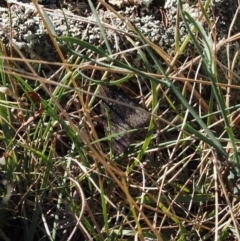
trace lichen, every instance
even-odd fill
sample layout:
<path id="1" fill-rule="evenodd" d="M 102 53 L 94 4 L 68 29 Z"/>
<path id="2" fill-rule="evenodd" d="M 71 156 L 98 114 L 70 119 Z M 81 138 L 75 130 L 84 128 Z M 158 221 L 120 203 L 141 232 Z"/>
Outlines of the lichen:
<path id="1" fill-rule="evenodd" d="M 12 29 L 10 27 L 10 18 L 7 8 L 0 8 L 0 22 L 1 26 L 0 33 L 0 38 L 8 48 L 10 28 L 12 31 L 13 42 L 17 44 L 28 58 L 39 56 L 44 60 L 50 60 L 57 61 L 57 54 L 53 55 L 54 50 L 43 22 L 36 12 L 31 4 L 23 6 L 16 4 L 11 5 Z M 185 24 L 180 20 L 178 28 L 176 28 L 177 1 L 166 1 L 165 8 L 166 15 L 168 20 L 168 24 L 167 28 L 163 24 L 159 10 L 154 4 L 150 4 L 147 9 L 141 7 L 136 5 L 127 5 L 117 11 L 137 27 L 142 34 L 154 43 L 160 46 L 166 53 L 171 54 L 175 49 L 175 43 L 176 29 L 178 29 L 180 37 L 179 42 L 180 46 L 188 35 Z M 65 35 L 69 35 L 77 37 L 95 45 L 101 44 L 102 39 L 100 30 L 97 24 L 89 24 L 89 20 L 95 20 L 91 13 L 81 18 L 75 17 L 68 15 L 64 16 L 61 10 L 55 9 L 53 13 L 49 12 L 49 18 L 52 22 L 56 31 L 59 36 Z M 105 28 L 106 35 L 113 48 L 116 52 L 119 45 L 122 50 L 132 46 L 126 39 L 124 35 L 117 30 L 121 30 L 127 33 L 132 33 L 125 23 L 108 10 L 101 8 L 98 11 L 99 18 L 105 23 L 117 29 L 116 30 Z M 218 18 L 217 25 L 218 41 L 227 36 L 232 19 L 237 7 L 237 0 L 225 1 L 221 1 L 214 1 L 211 10 L 214 9 L 214 14 L 210 13 L 211 21 L 215 21 L 214 18 Z M 190 2 L 186 1 L 183 5 L 184 9 L 188 11 L 196 20 L 199 15 L 199 9 L 194 5 L 192 6 Z M 193 54 L 191 43 L 182 55 L 190 58 L 189 54 Z M 52 0 L 48 1 L 42 1 L 42 4 L 55 4 L 57 7 L 57 1 Z M 235 24 L 232 34 L 239 32 L 240 24 Z M 24 46 L 31 48 L 31 55 L 30 53 Z M 226 57 L 222 60 L 226 66 Z M 206 32 L 210 30 L 204 25 Z M 137 38 L 133 40 L 140 44 Z M 221 49 L 219 56 L 225 55 L 225 53 L 221 54 Z M 67 16 L 67 22 L 64 20 Z M 118 43 L 114 43 L 117 39 Z M 235 47 L 232 51 L 236 51 Z"/>

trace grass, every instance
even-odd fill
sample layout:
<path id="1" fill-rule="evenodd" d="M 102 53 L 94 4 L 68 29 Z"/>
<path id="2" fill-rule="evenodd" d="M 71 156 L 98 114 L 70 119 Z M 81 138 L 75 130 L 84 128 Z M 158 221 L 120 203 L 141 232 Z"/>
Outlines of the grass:
<path id="1" fill-rule="evenodd" d="M 217 44 L 213 38 L 216 30 L 208 17 L 209 0 L 201 7 L 202 14 L 197 21 L 188 14 L 182 8 L 179 0 L 179 17 L 185 24 L 188 34 L 182 44 L 176 35 L 176 51 L 174 57 L 170 57 L 158 46 L 149 41 L 128 21 L 127 25 L 141 45 L 136 45 L 132 38 L 126 35 L 126 39 L 133 47 L 122 52 L 114 53 L 105 31 L 91 2 L 89 3 L 101 31 L 103 42 L 102 46 L 95 46 L 80 39 L 68 36 L 57 36 L 45 12 L 43 13 L 47 30 L 62 62 L 57 64 L 31 60 L 40 67 L 38 73 L 15 45 L 15 50 L 20 57 L 17 61 L 25 63 L 29 71 L 22 71 L 14 58 L 9 57 L 8 52 L 1 43 L 0 72 L 1 76 L 0 99 L 0 111 L 2 156 L 0 160 L 0 192 L 1 196 L 0 209 L 0 236 L 2 240 L 100 240 L 190 240 L 239 240 L 239 189 L 237 183 L 239 176 L 239 142 L 235 134 L 239 118 L 238 105 L 229 101 L 226 91 L 234 94 L 239 87 L 231 83 L 231 79 L 226 83 L 219 81 L 218 74 L 220 64 L 215 51 L 224 47 L 223 42 Z M 101 125 L 98 90 L 111 78 L 111 85 L 120 85 L 131 93 L 141 93 L 151 116 L 146 137 L 132 144 L 132 150 L 118 155 L 109 148 L 109 136 L 105 137 Z M 191 42 L 197 55 L 185 62 L 180 62 L 181 55 Z M 139 53 L 143 65 L 137 68 L 122 55 Z M 56 71 L 57 79 L 45 78 L 40 70 L 45 65 Z M 211 32 L 207 34 L 199 22 L 204 16 Z M 106 3 L 99 1 L 119 17 L 125 19 Z M 228 44 L 235 39 L 232 37 L 225 40 L 224 44 Z M 142 80 L 139 85 L 131 80 Z M 204 89 L 208 89 L 209 95 L 204 95 Z M 68 58 L 65 62 L 65 53 Z"/>

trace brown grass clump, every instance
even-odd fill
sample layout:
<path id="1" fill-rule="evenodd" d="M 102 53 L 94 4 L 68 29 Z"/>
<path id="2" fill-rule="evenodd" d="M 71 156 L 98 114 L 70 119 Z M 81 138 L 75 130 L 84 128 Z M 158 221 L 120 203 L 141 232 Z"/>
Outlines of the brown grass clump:
<path id="1" fill-rule="evenodd" d="M 238 24 L 237 13 L 233 16 L 225 39 L 218 39 L 219 26 L 214 21 L 214 6 L 198 3 L 188 8 L 179 1 L 176 7 L 174 49 L 166 51 L 154 38 L 146 37 L 143 29 L 131 20 L 132 15 L 143 18 L 159 11 L 159 6 L 146 9 L 141 5 L 127 7 L 124 13 L 103 1 L 99 0 L 98 4 L 87 3 L 92 13 L 86 12 L 80 18 L 92 35 L 101 36 L 97 39 L 69 35 L 59 36 L 49 15 L 53 17 L 52 10 L 43 10 L 33 1 L 34 16 L 39 16 L 48 36 L 48 40 L 56 57 L 56 61 L 48 61 L 35 53 L 20 49 L 8 33 L 8 42 L 1 41 L 0 74 L 1 78 L 0 97 L 1 147 L 0 170 L 0 237 L 4 240 L 100 240 L 239 240 L 239 151 L 238 128 L 239 124 L 238 81 L 238 54 L 233 47 L 239 38 L 239 33 L 234 34 L 234 26 Z M 162 29 L 172 29 L 173 19 L 165 19 L 161 22 L 163 16 L 169 18 L 168 11 L 161 6 L 162 15 L 157 15 Z M 75 21 L 76 15 L 66 14 L 65 23 Z M 4 31 L 15 32 L 13 23 L 10 29 Z M 121 29 L 120 21 L 126 29 Z"/>

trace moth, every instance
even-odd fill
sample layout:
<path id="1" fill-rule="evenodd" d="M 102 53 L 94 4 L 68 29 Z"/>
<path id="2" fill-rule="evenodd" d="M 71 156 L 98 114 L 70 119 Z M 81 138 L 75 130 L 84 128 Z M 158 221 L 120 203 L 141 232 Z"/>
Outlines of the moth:
<path id="1" fill-rule="evenodd" d="M 139 131 L 143 129 L 143 127 L 147 127 L 150 119 L 150 113 L 148 113 L 147 109 L 128 96 L 124 91 L 117 87 L 112 87 L 102 86 L 99 94 L 102 98 L 100 105 L 102 114 L 104 118 L 103 124 L 104 126 L 105 135 L 116 135 L 112 139 L 112 147 L 115 152 L 119 154 L 127 150 L 130 145 L 133 141 L 137 131 L 133 132 L 126 132 L 133 129 L 137 129 L 139 134 Z M 119 102 L 119 103 L 111 102 L 111 101 L 104 98 L 105 97 L 112 99 Z M 133 107 L 133 108 L 128 107 L 124 105 L 121 105 L 120 102 L 127 104 Z M 110 123 L 110 126 L 107 124 Z"/>

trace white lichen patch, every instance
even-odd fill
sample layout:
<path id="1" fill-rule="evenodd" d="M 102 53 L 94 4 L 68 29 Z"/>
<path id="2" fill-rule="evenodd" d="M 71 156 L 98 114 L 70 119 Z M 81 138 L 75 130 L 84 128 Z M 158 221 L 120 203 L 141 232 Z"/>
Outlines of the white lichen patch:
<path id="1" fill-rule="evenodd" d="M 39 56 L 42 60 L 56 61 L 57 56 L 54 49 L 42 20 L 35 10 L 33 4 L 13 4 L 11 7 L 11 22 L 7 7 L 0 7 L 0 38 L 7 47 L 10 42 L 8 37 L 12 36 L 12 41 L 21 48 L 25 55 L 29 58 Z M 172 0 L 165 3 L 165 10 L 168 23 L 168 27 L 164 26 L 161 17 L 159 8 L 152 3 L 151 0 L 131 0 L 122 1 L 122 9 L 116 9 L 120 14 L 137 27 L 142 34 L 169 54 L 173 52 L 175 48 L 175 38 L 177 29 L 180 36 L 180 46 L 187 37 L 187 33 L 185 25 L 180 17 L 179 27 L 176 28 L 177 2 Z M 91 12 L 84 16 L 77 16 L 70 13 L 70 11 L 65 9 L 65 17 L 60 9 L 55 10 L 47 11 L 50 21 L 51 21 L 58 36 L 69 35 L 77 37 L 98 46 L 103 39 L 99 28 Z M 105 29 L 108 40 L 112 45 L 113 51 L 119 48 L 123 49 L 133 46 L 125 39 L 125 34 L 132 34 L 132 31 L 128 28 L 126 23 L 121 20 L 111 12 L 101 7 L 98 11 L 98 15 Z M 214 2 L 215 11 L 217 14 L 213 17 L 218 17 L 217 26 L 222 31 L 218 31 L 219 35 L 219 42 L 227 33 L 233 16 L 236 10 L 237 2 L 232 0 L 227 2 L 222 1 Z M 184 4 L 184 9 L 188 11 L 194 19 L 198 19 L 200 14 L 199 9 L 195 6 L 191 6 L 187 0 Z M 47 4 L 58 6 L 56 0 L 48 0 Z M 192 54 L 191 47 L 189 52 L 186 50 L 184 54 Z M 232 29 L 238 32 L 240 27 L 236 27 Z M 70 4 L 70 2 L 66 0 L 66 4 Z M 138 43 L 138 39 L 133 40 Z M 47 1 L 43 1 L 42 4 Z"/>

